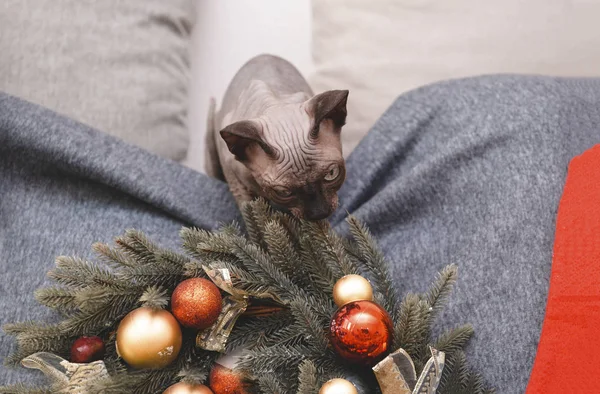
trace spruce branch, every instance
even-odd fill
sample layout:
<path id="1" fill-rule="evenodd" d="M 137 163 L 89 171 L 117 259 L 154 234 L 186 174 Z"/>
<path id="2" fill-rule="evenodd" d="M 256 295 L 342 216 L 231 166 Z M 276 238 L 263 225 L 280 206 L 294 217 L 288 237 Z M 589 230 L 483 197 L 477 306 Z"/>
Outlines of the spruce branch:
<path id="1" fill-rule="evenodd" d="M 443 309 L 452 290 L 457 280 L 458 274 L 458 266 L 451 264 L 442 269 L 437 275 L 436 279 L 425 296 L 423 296 L 431 307 L 432 308 L 430 316 L 432 319 Z"/>
<path id="2" fill-rule="evenodd" d="M 62 323 L 63 328 L 67 333 L 82 335 L 96 335 L 105 331 L 123 317 L 137 305 L 141 293 L 134 289 L 129 293 L 113 294 L 103 298 L 104 303 L 90 304 L 89 308 L 87 308 L 72 316 Z"/>
<path id="3" fill-rule="evenodd" d="M 470 373 L 467 382 L 465 386 L 465 392 L 470 393 L 481 393 L 484 391 L 485 387 L 483 380 L 481 376 L 473 373 Z"/>
<path id="4" fill-rule="evenodd" d="M 438 390 L 439 394 L 493 394 L 495 391 L 487 387 L 484 382 L 482 377 L 469 369 L 467 363 L 465 353 L 461 350 L 457 350 L 446 359 L 445 365 Z"/>
<path id="5" fill-rule="evenodd" d="M 64 313 L 71 311 L 77 308 L 77 304 L 76 299 L 77 291 L 70 288 L 62 287 L 50 287 L 48 288 L 41 288 L 34 291 L 34 296 L 39 303 L 46 306 L 57 310 Z"/>
<path id="6" fill-rule="evenodd" d="M 299 220 L 292 216 L 281 212 L 274 212 L 272 215 L 272 220 L 284 227 L 290 240 L 296 249 L 300 248 L 299 247 L 301 225 Z"/>
<path id="7" fill-rule="evenodd" d="M 239 225 L 237 222 L 233 222 L 228 224 L 224 224 L 220 226 L 218 232 L 225 234 L 223 235 L 238 236 L 243 236 L 243 234 Z"/>
<path id="8" fill-rule="evenodd" d="M 282 389 L 281 382 L 277 378 L 272 375 L 263 375 L 258 378 L 258 385 L 260 389 L 263 394 L 284 394 L 287 392 Z"/>
<path id="9" fill-rule="evenodd" d="M 432 346 L 437 350 L 445 352 L 447 357 L 449 357 L 456 352 L 461 351 L 465 346 L 474 333 L 473 327 L 469 324 L 465 324 L 454 329 L 448 331 L 441 336 Z"/>
<path id="10" fill-rule="evenodd" d="M 441 394 L 476 394 L 478 393 L 469 393 L 465 391 L 470 375 L 466 362 L 466 357 L 464 352 L 460 351 L 453 354 L 453 356 L 446 359 L 445 365 L 438 389 Z"/>
<path id="11" fill-rule="evenodd" d="M 324 221 L 318 222 L 302 222 L 302 229 L 308 236 L 312 238 L 312 242 L 315 243 L 322 253 L 325 260 L 335 271 L 336 280 L 345 275 L 354 274 L 360 274 L 358 267 L 354 263 L 347 255 L 343 242 L 340 236 L 331 229 L 329 222 Z"/>
<path id="12" fill-rule="evenodd" d="M 184 278 L 184 267 L 172 266 L 169 261 L 160 260 L 155 254 L 155 262 L 151 264 L 140 265 L 124 272 L 123 275 L 129 282 L 141 287 L 156 285 L 170 287 L 180 283 Z"/>
<path id="13" fill-rule="evenodd" d="M 56 267 L 48 272 L 48 276 L 57 282 L 65 286 L 79 288 L 94 285 L 99 285 L 109 287 L 117 287 L 127 286 L 123 280 L 106 269 L 78 257 L 62 256 L 56 257 Z"/>
<path id="14" fill-rule="evenodd" d="M 181 380 L 183 382 L 194 384 L 203 384 L 209 376 L 207 369 L 200 369 L 196 367 L 186 366 L 179 371 L 177 375 Z"/>
<path id="15" fill-rule="evenodd" d="M 98 257 L 100 261 L 114 268 L 127 267 L 133 267 L 137 265 L 135 259 L 119 250 L 108 245 L 103 243 L 97 242 L 92 245 L 92 249 Z"/>
<path id="16" fill-rule="evenodd" d="M 295 345 L 279 345 L 268 347 L 259 347 L 247 351 L 241 358 L 238 364 L 239 368 L 255 375 L 259 375 L 263 373 L 273 373 L 279 370 L 287 371 L 296 370 L 298 366 L 310 353 L 309 348 L 300 344 Z"/>
<path id="17" fill-rule="evenodd" d="M 303 287 L 313 286 L 302 266 L 298 264 L 300 261 L 300 256 L 297 254 L 295 246 L 290 239 L 287 231 L 281 224 L 273 220 L 269 220 L 266 224 L 264 230 L 264 238 L 267 249 L 274 265 L 279 269 L 297 284 Z"/>
<path id="18" fill-rule="evenodd" d="M 113 379 L 96 382 L 99 391 L 107 394 L 127 392 L 147 394 L 160 392 L 177 381 L 204 382 L 218 354 L 195 347 L 195 333 L 184 330 L 182 347 L 176 362 L 160 370 L 131 370 L 116 353 L 114 330 L 122 317 L 140 305 L 158 308 L 167 307 L 171 291 L 187 277 L 206 277 L 203 266 L 229 269 L 234 287 L 255 296 L 266 293 L 274 294 L 286 305 L 271 315 L 241 315 L 230 335 L 226 349 L 246 348 L 240 363 L 241 369 L 253 375 L 259 388 L 266 393 L 317 393 L 321 385 L 330 378 L 354 376 L 359 380 L 368 378 L 369 371 L 350 368 L 330 347 L 327 332 L 331 317 L 337 308 L 331 296 L 334 284 L 341 276 L 351 273 L 363 274 L 373 280 L 376 301 L 392 314 L 394 321 L 394 348 L 402 347 L 411 355 L 419 371 L 429 356 L 428 346 L 431 341 L 438 350 L 446 351 L 448 370 L 444 370 L 443 381 L 446 386 L 439 394 L 487 393 L 480 377 L 468 370 L 462 351 L 473 331 L 468 324 L 445 333 L 435 342 L 430 337 L 433 318 L 443 306 L 456 279 L 456 266 L 449 266 L 441 272 L 426 295 L 409 294 L 398 303 L 386 260 L 365 226 L 353 217 L 348 220 L 353 239 L 343 239 L 324 221 L 318 223 L 301 221 L 281 212 L 274 212 L 263 199 L 243 206 L 246 236 L 236 224 L 222 226 L 217 233 L 194 228 L 183 228 L 180 233 L 185 255 L 161 248 L 139 231 L 130 230 L 116 240 L 116 246 L 93 244 L 100 263 L 69 257 L 61 257 L 51 275 L 60 285 L 35 292 L 39 301 L 55 309 L 68 311 L 67 318 L 55 326 L 29 322 L 5 326 L 5 330 L 17 338 L 17 350 L 10 359 L 14 363 L 38 350 L 66 356 L 74 339 L 81 335 L 99 335 L 104 337 L 106 348 L 105 363 Z"/>
<path id="19" fill-rule="evenodd" d="M 388 270 L 389 264 L 380 250 L 375 240 L 366 226 L 355 217 L 350 215 L 347 219 L 350 231 L 357 246 L 354 250 L 372 274 L 374 281 L 375 289 L 383 294 L 385 298 L 385 302 L 382 306 L 389 312 L 394 320 L 398 318 L 400 313 L 398 300 L 391 276 Z"/>
<path id="20" fill-rule="evenodd" d="M 16 365 L 24 358 L 39 351 L 47 351 L 62 356 L 66 355 L 70 348 L 71 344 L 75 337 L 65 332 L 61 324 L 48 324 L 30 321 L 30 322 L 15 323 L 6 325 L 2 328 L 7 334 L 15 336 L 17 344 L 17 350 L 8 356 L 4 361 L 6 365 Z"/>
<path id="21" fill-rule="evenodd" d="M 327 351 L 329 343 L 328 339 L 325 333 L 329 323 L 329 319 L 326 315 L 324 320 L 323 316 L 319 316 L 310 306 L 305 299 L 296 299 L 290 302 L 290 309 L 296 321 L 296 324 L 299 332 L 304 331 L 303 333 L 306 338 L 311 338 L 307 341 L 309 347 L 314 347 L 314 352 L 319 352 L 323 353 Z"/>
<path id="22" fill-rule="evenodd" d="M 135 288 L 131 289 L 113 289 L 96 286 L 90 286 L 78 290 L 75 294 L 75 299 L 74 301 L 79 311 L 92 313 L 96 310 L 108 305 L 114 300 L 124 296 L 132 295 L 136 295 L 142 291 Z"/>
<path id="23" fill-rule="evenodd" d="M 35 386 L 29 386 L 19 383 L 18 384 L 7 386 L 0 386 L 0 393 L 3 394 L 51 394 L 54 392 L 47 387 Z"/>
<path id="24" fill-rule="evenodd" d="M 245 226 L 248 237 L 249 240 L 254 243 L 260 245 L 262 241 L 262 231 L 256 217 L 254 213 L 255 207 L 258 208 L 257 204 L 250 203 L 246 203 L 242 205 L 241 211 Z"/>
<path id="25" fill-rule="evenodd" d="M 179 235 L 182 240 L 182 244 L 185 251 L 189 254 L 193 256 L 197 259 L 202 259 L 202 254 L 198 250 L 198 245 L 203 242 L 210 237 L 210 233 L 205 230 L 193 227 L 189 228 L 184 226 L 180 231 Z"/>
<path id="26" fill-rule="evenodd" d="M 170 298 L 166 289 L 159 286 L 149 286 L 140 297 L 139 301 L 143 307 L 148 307 L 154 309 L 164 309 L 168 304 Z"/>
<path id="27" fill-rule="evenodd" d="M 299 380 L 298 394 L 317 394 L 320 385 L 317 377 L 322 374 L 317 369 L 314 363 L 310 360 L 305 360 L 299 365 L 299 369 L 298 382 Z"/>
<path id="28" fill-rule="evenodd" d="M 428 350 L 426 345 L 429 339 L 429 318 L 430 308 L 427 302 L 422 300 L 418 295 L 410 293 L 405 296 L 400 306 L 400 313 L 394 329 L 394 349 L 403 348 L 411 357 L 415 363 L 416 370 L 419 371 L 423 366 L 423 361 L 426 357 Z"/>
<path id="29" fill-rule="evenodd" d="M 116 238 L 115 242 L 118 249 L 123 253 L 130 256 L 135 261 L 137 266 L 149 264 L 156 262 L 156 254 L 158 247 L 149 240 L 146 235 L 139 231 L 131 229 L 126 231 L 124 235 Z"/>
<path id="30" fill-rule="evenodd" d="M 265 338 L 271 338 L 285 328 L 290 326 L 294 321 L 292 314 L 288 311 L 283 311 L 269 316 L 261 317 L 254 317 L 242 318 L 237 322 L 235 330 L 232 331 L 226 348 L 231 351 L 239 347 L 254 348 Z M 276 341 L 271 342 L 267 345 L 274 345 Z M 263 346 L 268 344 L 263 342 Z"/>
<path id="31" fill-rule="evenodd" d="M 230 250 L 237 256 L 238 260 L 243 266 L 249 272 L 257 276 L 261 276 L 270 281 L 277 290 L 282 293 L 281 297 L 290 299 L 296 297 L 308 297 L 307 293 L 302 289 L 282 271 L 273 264 L 270 257 L 265 251 L 254 244 L 248 243 L 243 237 L 230 237 L 229 242 Z"/>
<path id="32" fill-rule="evenodd" d="M 320 294 L 323 298 L 328 297 L 332 294 L 333 288 L 337 280 L 343 275 L 336 269 L 337 267 L 329 263 L 325 260 L 323 251 L 318 244 L 314 243 L 312 238 L 307 236 L 300 237 L 300 252 L 301 264 L 307 269 L 308 274 L 316 289 L 315 293 Z"/>

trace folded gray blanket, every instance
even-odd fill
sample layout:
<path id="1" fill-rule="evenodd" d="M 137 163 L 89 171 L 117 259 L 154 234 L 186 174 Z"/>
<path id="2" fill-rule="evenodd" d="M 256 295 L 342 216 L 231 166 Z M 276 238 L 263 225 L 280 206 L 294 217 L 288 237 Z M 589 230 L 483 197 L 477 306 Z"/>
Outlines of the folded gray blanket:
<path id="1" fill-rule="evenodd" d="M 344 218 L 349 211 L 367 223 L 391 262 L 398 292 L 424 291 L 440 268 L 451 262 L 459 265 L 459 282 L 449 306 L 438 320 L 438 330 L 471 321 L 477 332 L 468 349 L 468 359 L 500 393 L 524 393 L 535 355 L 544 313 L 551 262 L 555 216 L 569 160 L 600 140 L 600 80 L 496 76 L 452 81 L 427 86 L 399 97 L 350 157 L 347 164 L 347 181 L 340 193 L 341 206 L 331 220 L 337 230 L 345 231 Z M 115 139 L 39 107 L 6 95 L 0 95 L 0 264 L 2 275 L 0 282 L 0 323 L 57 318 L 34 301 L 33 291 L 47 282 L 45 276 L 57 255 L 73 254 L 91 258 L 90 246 L 96 241 L 108 242 L 128 228 L 140 229 L 165 247 L 179 248 L 178 232 L 181 226 L 211 227 L 240 218 L 225 184 Z M 1 368 L 0 383 L 40 379 L 34 372 Z M 1 334 L 0 357 L 5 357 L 13 345 L 12 339 Z"/>

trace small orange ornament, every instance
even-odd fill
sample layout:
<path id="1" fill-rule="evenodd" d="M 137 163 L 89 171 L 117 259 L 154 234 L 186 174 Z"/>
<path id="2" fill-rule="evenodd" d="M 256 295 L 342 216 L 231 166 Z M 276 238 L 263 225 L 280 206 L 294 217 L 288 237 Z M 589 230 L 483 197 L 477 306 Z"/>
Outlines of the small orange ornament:
<path id="1" fill-rule="evenodd" d="M 225 367 L 217 363 L 215 363 L 211 371 L 209 379 L 210 383 L 210 388 L 213 390 L 214 394 L 246 394 L 250 393 L 246 390 L 247 385 L 243 381 L 241 374 L 235 371 Z"/>
<path id="2" fill-rule="evenodd" d="M 214 394 L 212 390 L 210 390 L 207 386 L 199 384 L 194 384 L 182 382 L 179 382 L 167 388 L 162 394 Z"/>
<path id="3" fill-rule="evenodd" d="M 210 327 L 218 318 L 222 308 L 222 297 L 218 288 L 211 281 L 201 278 L 191 278 L 180 283 L 175 289 L 171 297 L 171 309 L 173 314 L 180 323 L 186 327 L 198 329 L 204 329 Z"/>

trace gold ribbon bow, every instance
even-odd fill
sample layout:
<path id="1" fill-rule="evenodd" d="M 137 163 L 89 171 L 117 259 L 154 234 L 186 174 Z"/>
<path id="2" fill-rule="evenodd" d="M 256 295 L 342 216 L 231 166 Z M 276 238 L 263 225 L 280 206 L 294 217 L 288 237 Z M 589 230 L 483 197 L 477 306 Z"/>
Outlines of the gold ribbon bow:
<path id="1" fill-rule="evenodd" d="M 266 292 L 262 293 L 251 293 L 234 287 L 229 270 L 225 268 L 217 268 L 201 266 L 211 281 L 218 287 L 230 295 L 223 298 L 222 310 L 216 322 L 210 327 L 198 333 L 196 339 L 196 345 L 203 349 L 211 351 L 224 352 L 230 334 L 238 318 L 245 312 L 248 307 L 250 297 L 269 299 L 281 305 L 284 303 L 275 295 Z"/>
<path id="2" fill-rule="evenodd" d="M 107 382 L 111 379 L 103 361 L 96 361 L 89 363 L 72 363 L 56 355 L 45 352 L 39 352 L 26 357 L 21 361 L 22 365 L 28 368 L 37 369 L 43 372 L 50 381 L 50 388 L 53 393 L 60 394 L 97 393 L 101 391 L 93 385 L 102 381 Z"/>
<path id="3" fill-rule="evenodd" d="M 400 348 L 396 352 L 392 353 L 372 368 L 378 381 L 383 394 L 435 394 L 440 382 L 445 362 L 445 353 L 430 347 L 431 356 L 417 380 L 416 372 L 413 361 L 406 351 Z"/>

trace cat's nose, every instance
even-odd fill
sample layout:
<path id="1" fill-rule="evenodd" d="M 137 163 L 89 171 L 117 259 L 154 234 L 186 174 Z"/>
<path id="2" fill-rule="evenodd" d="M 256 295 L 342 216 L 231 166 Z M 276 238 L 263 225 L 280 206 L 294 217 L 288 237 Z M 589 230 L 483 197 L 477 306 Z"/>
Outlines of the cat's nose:
<path id="1" fill-rule="evenodd" d="M 322 213 L 318 214 L 307 214 L 305 218 L 311 221 L 316 221 L 325 219 L 329 217 L 329 214 L 327 213 Z"/>
<path id="2" fill-rule="evenodd" d="M 304 216 L 308 220 L 312 221 L 316 221 L 328 218 L 331 214 L 332 212 L 330 208 L 325 206 L 318 206 L 316 207 L 307 209 Z"/>

